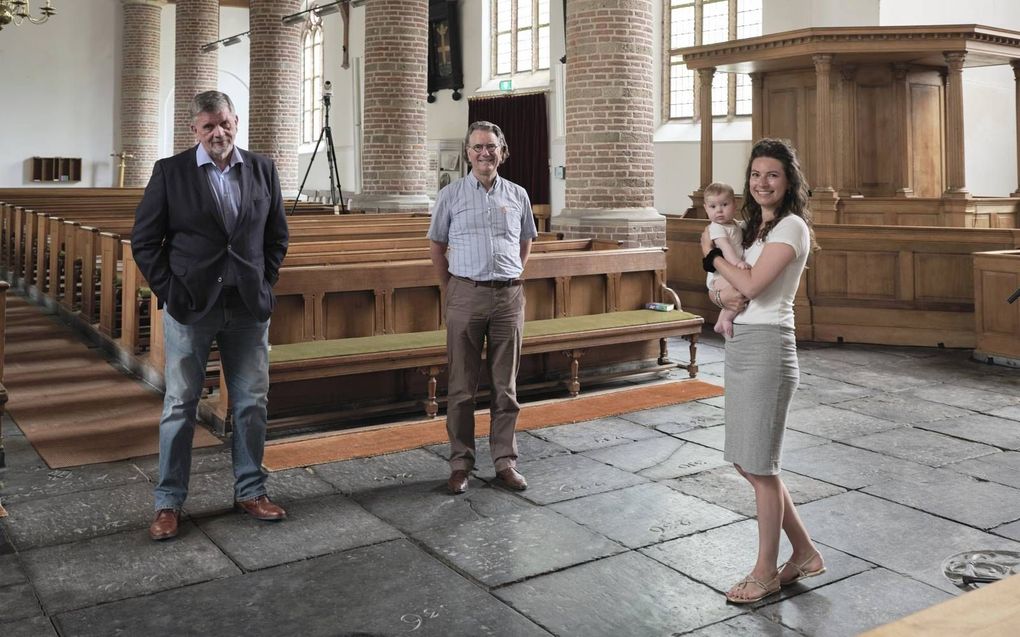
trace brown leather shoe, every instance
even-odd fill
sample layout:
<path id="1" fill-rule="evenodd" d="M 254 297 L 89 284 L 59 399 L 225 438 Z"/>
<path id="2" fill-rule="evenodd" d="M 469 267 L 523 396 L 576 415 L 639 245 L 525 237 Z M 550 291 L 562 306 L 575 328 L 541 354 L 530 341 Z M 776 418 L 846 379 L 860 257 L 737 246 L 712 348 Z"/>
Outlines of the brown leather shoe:
<path id="1" fill-rule="evenodd" d="M 177 536 L 179 526 L 180 512 L 174 509 L 159 509 L 154 519 L 150 526 L 149 531 L 150 538 L 155 541 L 166 540 Z"/>
<path id="2" fill-rule="evenodd" d="M 524 477 L 513 467 L 508 468 L 497 472 L 496 476 L 498 481 L 508 488 L 519 491 L 527 489 L 527 482 Z"/>
<path id="3" fill-rule="evenodd" d="M 466 492 L 468 485 L 468 481 L 469 475 L 467 471 L 463 470 L 453 470 L 448 480 L 447 485 L 450 493 L 456 495 Z"/>
<path id="4" fill-rule="evenodd" d="M 286 513 L 284 509 L 272 503 L 266 494 L 253 499 L 241 501 L 235 501 L 235 508 L 244 511 L 254 518 L 265 521 L 276 521 L 286 518 Z"/>

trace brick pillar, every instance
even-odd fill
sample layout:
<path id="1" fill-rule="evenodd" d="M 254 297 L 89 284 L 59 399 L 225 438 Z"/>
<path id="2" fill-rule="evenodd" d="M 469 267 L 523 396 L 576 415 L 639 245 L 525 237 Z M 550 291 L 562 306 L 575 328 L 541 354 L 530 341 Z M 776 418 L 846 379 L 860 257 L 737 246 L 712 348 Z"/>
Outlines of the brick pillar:
<path id="1" fill-rule="evenodd" d="M 165 0 L 122 0 L 124 23 L 121 56 L 121 150 L 134 156 L 126 162 L 124 187 L 146 186 L 158 154 L 159 112 L 159 96 L 160 82 L 159 67 L 161 11 Z"/>
<path id="2" fill-rule="evenodd" d="M 295 196 L 299 185 L 298 166 L 298 148 L 300 141 L 301 27 L 282 25 L 282 17 L 302 10 L 302 0 L 251 0 L 249 14 L 250 42 L 249 149 L 275 160 L 284 196 Z"/>
<path id="3" fill-rule="evenodd" d="M 195 137 L 190 129 L 191 121 L 189 109 L 192 98 L 200 92 L 217 89 L 218 49 L 204 54 L 200 49 L 201 45 L 219 40 L 219 0 L 177 0 L 175 7 L 175 51 L 174 152 L 178 153 L 196 144 Z"/>
<path id="4" fill-rule="evenodd" d="M 653 208 L 654 151 L 653 146 L 653 23 L 652 0 L 574 0 L 567 6 L 566 53 L 569 67 L 565 87 L 566 125 L 566 207 L 553 221 L 554 229 L 563 232 L 567 238 L 595 237 L 622 241 L 628 247 L 665 245 L 665 218 Z"/>
<path id="5" fill-rule="evenodd" d="M 365 211 L 428 210 L 429 202 L 426 193 L 427 165 L 426 138 L 426 117 L 428 10 L 428 0 L 373 0 L 365 4 L 365 57 L 362 189 L 352 202 L 351 209 Z"/>

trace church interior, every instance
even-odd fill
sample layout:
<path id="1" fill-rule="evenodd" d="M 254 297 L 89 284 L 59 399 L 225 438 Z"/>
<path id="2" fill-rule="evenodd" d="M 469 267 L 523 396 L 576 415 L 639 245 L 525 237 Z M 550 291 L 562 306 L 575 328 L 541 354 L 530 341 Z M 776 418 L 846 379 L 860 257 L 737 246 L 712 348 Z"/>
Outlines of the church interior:
<path id="1" fill-rule="evenodd" d="M 1020 6 L 998 0 L 55 0 L 0 0 L 0 101 L 6 125 L 0 137 L 0 472 L 0 633 L 7 635 L 695 635 L 1013 635 L 1020 621 L 1020 441 Z M 193 95 L 215 88 L 231 96 L 239 119 L 236 146 L 273 159 L 291 233 L 269 329 L 268 485 L 291 514 L 284 523 L 260 524 L 230 511 L 232 405 L 216 351 L 207 366 L 180 537 L 156 544 L 149 539 L 166 359 L 161 305 L 134 259 L 130 236 L 154 163 L 196 146 L 188 111 Z M 706 291 L 700 238 L 707 225 L 706 186 L 727 182 L 743 202 L 750 150 L 762 137 L 790 140 L 804 170 L 816 243 L 793 303 L 801 379 L 787 421 L 782 470 L 792 498 L 826 560 L 827 570 L 751 605 L 728 604 L 724 595 L 756 559 L 756 512 L 753 491 L 723 458 L 726 340 L 711 329 L 720 312 Z M 498 174 L 528 191 L 538 233 L 523 274 L 524 330 L 517 381 L 522 407 L 516 433 L 528 490 L 510 491 L 491 474 L 487 381 L 478 397 L 478 461 L 465 495 L 448 494 L 446 294 L 429 259 L 430 216 L 439 193 L 472 173 L 464 130 L 479 119 L 502 126 L 511 155 Z"/>

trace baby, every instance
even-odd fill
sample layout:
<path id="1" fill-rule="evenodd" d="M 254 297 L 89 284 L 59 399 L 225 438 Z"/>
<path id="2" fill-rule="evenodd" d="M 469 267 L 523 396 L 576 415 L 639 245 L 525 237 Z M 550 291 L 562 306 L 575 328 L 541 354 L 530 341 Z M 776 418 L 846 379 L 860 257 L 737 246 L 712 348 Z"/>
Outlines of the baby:
<path id="1" fill-rule="evenodd" d="M 734 220 L 736 213 L 735 197 L 733 188 L 727 184 L 715 182 L 706 187 L 704 193 L 704 204 L 710 223 L 709 234 L 714 246 L 719 248 L 727 262 L 741 269 L 748 269 L 752 267 L 743 260 L 743 227 L 741 223 Z M 733 336 L 733 320 L 737 312 L 722 307 L 713 331 L 729 337 Z M 708 273 L 706 284 L 711 293 L 717 273 Z"/>

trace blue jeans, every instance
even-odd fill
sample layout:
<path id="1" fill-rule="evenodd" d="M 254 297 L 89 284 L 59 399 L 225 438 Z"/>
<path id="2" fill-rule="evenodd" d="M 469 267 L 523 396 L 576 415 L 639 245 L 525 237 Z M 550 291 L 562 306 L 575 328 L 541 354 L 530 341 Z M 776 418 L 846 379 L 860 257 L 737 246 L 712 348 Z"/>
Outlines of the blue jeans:
<path id="1" fill-rule="evenodd" d="M 267 473 L 262 469 L 262 463 L 267 422 L 268 364 L 268 321 L 256 321 L 238 296 L 224 294 L 202 320 L 190 325 L 180 324 L 164 310 L 163 319 L 165 342 L 165 399 L 160 425 L 159 465 L 160 475 L 155 491 L 155 509 L 180 509 L 187 497 L 190 474 L 192 448 L 198 401 L 201 396 L 209 352 L 214 338 L 217 342 L 233 413 L 232 454 L 235 481 L 234 500 L 250 500 L 265 494 Z"/>

